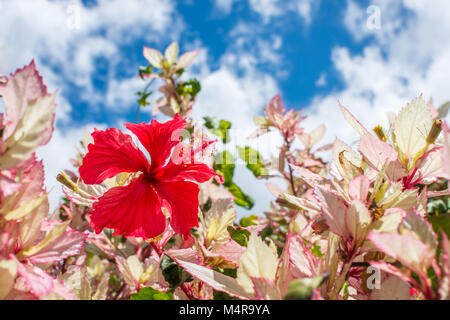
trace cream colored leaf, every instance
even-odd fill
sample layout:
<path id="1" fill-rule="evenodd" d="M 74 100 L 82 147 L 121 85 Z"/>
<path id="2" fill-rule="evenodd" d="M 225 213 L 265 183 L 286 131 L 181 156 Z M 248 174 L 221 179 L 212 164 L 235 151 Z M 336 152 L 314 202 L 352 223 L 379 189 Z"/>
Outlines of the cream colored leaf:
<path id="1" fill-rule="evenodd" d="M 387 191 L 384 199 L 379 203 L 384 208 L 400 208 L 406 211 L 416 207 L 418 202 L 418 189 L 409 189 L 402 191 L 401 183 L 398 183 L 391 186 Z"/>
<path id="2" fill-rule="evenodd" d="M 96 292 L 92 295 L 92 300 L 104 300 L 106 299 L 107 293 L 109 286 L 109 277 L 103 277 L 99 284 L 98 284 Z"/>
<path id="3" fill-rule="evenodd" d="M 236 216 L 235 208 L 233 206 L 233 200 L 229 199 L 220 199 L 212 203 L 211 209 L 208 212 L 208 224 L 206 240 L 208 247 L 212 241 L 221 242 L 228 240 L 229 234 L 227 230 L 228 226 L 233 226 Z"/>
<path id="4" fill-rule="evenodd" d="M 393 142 L 399 152 L 400 158 L 405 166 L 410 170 L 413 166 L 414 162 L 425 152 L 425 148 L 427 145 L 426 138 L 433 124 L 433 116 L 425 101 L 419 96 L 401 110 L 396 119 L 394 124 L 393 135 Z"/>
<path id="5" fill-rule="evenodd" d="M 147 47 L 144 47 L 143 52 L 144 57 L 149 61 L 151 65 L 159 69 L 162 69 L 163 65 L 162 65 L 164 57 L 163 57 L 161 52 L 155 49 Z"/>
<path id="6" fill-rule="evenodd" d="M 10 260 L 0 260 L 0 300 L 4 299 L 8 294 L 12 288 L 13 288 L 17 272 L 17 268 L 16 261 L 12 259 Z"/>
<path id="7" fill-rule="evenodd" d="M 11 136 L 5 141 L 4 152 L 0 157 L 0 169 L 10 169 L 28 158 L 33 151 L 39 146 L 47 143 L 53 130 L 54 111 L 56 94 L 41 96 L 33 102 L 29 102 L 24 112 L 23 116 L 20 120 Z"/>
<path id="8" fill-rule="evenodd" d="M 91 287 L 90 283 L 86 274 L 86 269 L 84 268 L 81 272 L 80 270 L 81 275 L 80 276 L 80 289 L 79 294 L 80 300 L 91 300 Z"/>
<path id="9" fill-rule="evenodd" d="M 133 255 L 129 257 L 128 256 L 127 261 L 128 267 L 132 276 L 135 281 L 139 281 L 140 278 L 144 271 L 141 263 L 137 257 L 136 255 Z"/>
<path id="10" fill-rule="evenodd" d="M 397 208 L 388 208 L 384 213 L 384 215 L 372 223 L 371 229 L 377 232 L 396 232 L 406 213 L 403 209 Z"/>
<path id="11" fill-rule="evenodd" d="M 247 299 L 251 296 L 245 292 L 236 279 L 216 271 L 197 264 L 173 258 L 176 262 L 179 265 L 188 273 L 194 277 L 204 282 L 216 290 L 227 293 L 233 296 L 243 299 Z"/>
<path id="12" fill-rule="evenodd" d="M 310 134 L 310 145 L 312 146 L 314 145 L 322 139 L 326 131 L 326 126 L 323 124 L 315 128 Z"/>
<path id="13" fill-rule="evenodd" d="M 55 240 L 63 234 L 66 228 L 70 223 L 70 219 L 68 221 L 55 225 L 38 244 L 25 248 L 18 253 L 17 256 L 20 260 L 24 258 L 29 257 L 37 253 L 44 248 L 53 241 Z"/>
<path id="14" fill-rule="evenodd" d="M 28 202 L 22 206 L 11 211 L 10 211 L 4 215 L 5 220 L 9 221 L 13 220 L 17 220 L 24 217 L 40 206 L 46 199 L 48 194 L 44 194 L 38 198 L 32 200 Z"/>
<path id="15" fill-rule="evenodd" d="M 339 106 L 342 112 L 345 119 L 361 136 L 368 133 L 368 130 L 355 118 L 353 114 L 351 114 L 349 110 L 345 108 L 342 104 L 339 103 Z"/>
<path id="16" fill-rule="evenodd" d="M 195 50 L 193 51 L 185 52 L 185 53 L 181 55 L 176 66 L 176 68 L 177 70 L 182 69 L 184 69 L 190 65 L 200 52 L 199 50 Z"/>
<path id="17" fill-rule="evenodd" d="M 241 257 L 238 270 L 237 271 L 237 281 L 244 289 L 248 294 L 253 294 L 254 290 L 253 283 L 251 278 L 265 278 L 269 280 L 275 280 L 276 272 L 277 272 L 278 258 L 272 248 L 266 245 L 262 239 L 254 233 L 251 233 L 248 243 L 247 249 Z"/>
<path id="18" fill-rule="evenodd" d="M 166 49 L 164 54 L 166 59 L 169 63 L 170 64 L 172 64 L 176 62 L 179 52 L 179 46 L 177 42 L 172 42 Z"/>
<path id="19" fill-rule="evenodd" d="M 346 219 L 347 227 L 354 239 L 358 241 L 362 240 L 367 235 L 368 229 L 371 223 L 371 216 L 369 211 L 363 203 L 357 200 L 352 202 L 347 212 Z"/>

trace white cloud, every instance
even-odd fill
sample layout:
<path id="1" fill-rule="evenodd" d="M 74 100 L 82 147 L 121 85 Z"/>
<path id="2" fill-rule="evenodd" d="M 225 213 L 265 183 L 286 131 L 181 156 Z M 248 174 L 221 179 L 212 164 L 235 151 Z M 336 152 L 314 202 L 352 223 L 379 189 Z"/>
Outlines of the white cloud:
<path id="1" fill-rule="evenodd" d="M 371 41 L 360 54 L 351 54 L 348 48 L 339 47 L 333 48 L 332 59 L 335 68 L 338 72 L 344 85 L 344 89 L 325 95 L 316 95 L 308 109 L 309 117 L 305 122 L 305 126 L 312 128 L 319 123 L 327 124 L 327 133 L 325 138 L 329 143 L 337 136 L 350 144 L 359 137 L 343 118 L 338 107 L 338 100 L 349 109 L 369 130 L 379 123 L 387 127 L 386 111 L 396 112 L 419 94 L 423 94 L 425 99 L 432 97 L 436 107 L 450 99 L 448 84 L 450 80 L 450 43 L 448 36 L 450 29 L 450 2 L 438 6 L 426 6 L 420 1 L 384 1 L 381 6 L 382 19 L 381 30 L 364 34 L 364 37 L 371 37 Z M 361 39 L 360 29 L 351 24 L 346 25 L 357 41 Z M 353 1 L 349 1 L 346 15 L 352 15 L 351 19 L 347 16 L 346 21 L 356 18 Z M 360 15 L 366 16 L 365 10 L 361 10 Z M 408 10 L 404 8 L 400 11 L 402 3 Z M 362 18 L 359 26 L 364 23 Z"/>
<path id="2" fill-rule="evenodd" d="M 237 1 L 235 0 L 215 0 L 215 6 L 221 11 L 226 14 L 228 14 L 231 12 L 233 4 Z"/>
<path id="3" fill-rule="evenodd" d="M 298 0 L 293 3 L 296 7 L 298 13 L 304 20 L 307 25 L 310 24 L 310 23 L 312 19 L 313 11 L 317 9 L 320 3 L 320 1 L 316 0 Z"/>
<path id="4" fill-rule="evenodd" d="M 326 85 L 327 83 L 327 77 L 325 72 L 323 72 L 318 76 L 320 77 L 316 80 L 315 84 L 317 87 L 321 87 Z"/>
<path id="5" fill-rule="evenodd" d="M 146 82 L 141 79 L 137 76 L 132 77 L 120 80 L 118 79 L 111 79 L 109 82 L 107 91 L 106 96 L 106 102 L 108 109 L 113 110 L 120 111 L 120 109 L 128 108 L 133 103 L 137 105 L 136 101 L 137 97 L 136 93 L 140 90 L 142 91 L 146 84 Z"/>
<path id="6" fill-rule="evenodd" d="M 282 15 L 283 11 L 280 5 L 279 0 L 249 0 L 249 3 L 253 11 L 257 12 L 262 17 L 264 22 L 268 23 L 272 17 L 276 17 Z"/>
<path id="7" fill-rule="evenodd" d="M 320 5 L 320 0 L 249 0 L 249 4 L 251 9 L 260 15 L 264 23 L 269 23 L 273 18 L 280 17 L 290 12 L 294 12 L 303 20 L 306 25 L 310 24 L 312 20 L 314 11 L 317 10 Z"/>
<path id="8" fill-rule="evenodd" d="M 82 87 L 86 92 L 84 98 L 95 96 L 95 90 L 90 77 L 95 68 L 95 58 L 102 57 L 107 59 L 112 70 L 121 61 L 118 56 L 118 49 L 120 45 L 132 42 L 138 37 L 143 37 L 146 41 L 159 42 L 162 34 L 165 40 L 177 38 L 184 25 L 176 15 L 174 4 L 171 0 L 141 0 L 133 1 L 111 0 L 99 0 L 96 6 L 88 7 L 83 6 L 80 0 L 55 1 L 43 0 L 18 0 L 14 1 L 0 0 L 2 15 L 0 22 L 0 72 L 12 71 L 19 66 L 27 64 L 34 57 L 40 65 L 46 65 L 50 70 L 57 69 L 58 75 L 57 86 L 63 90 L 68 80 Z M 110 74 L 111 79 L 116 75 Z"/>

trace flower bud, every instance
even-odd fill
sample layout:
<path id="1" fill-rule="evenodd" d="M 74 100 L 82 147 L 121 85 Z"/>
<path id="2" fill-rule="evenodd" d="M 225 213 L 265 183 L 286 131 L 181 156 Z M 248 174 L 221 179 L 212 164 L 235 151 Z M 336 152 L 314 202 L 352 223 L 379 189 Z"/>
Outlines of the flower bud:
<path id="1" fill-rule="evenodd" d="M 387 141 L 387 138 L 384 132 L 382 127 L 379 125 L 378 125 L 374 127 L 373 130 L 375 132 L 379 139 L 385 142 Z"/>
<path id="2" fill-rule="evenodd" d="M 434 121 L 429 133 L 426 139 L 426 142 L 429 144 L 433 144 L 439 135 L 442 129 L 442 120 L 438 119 Z"/>

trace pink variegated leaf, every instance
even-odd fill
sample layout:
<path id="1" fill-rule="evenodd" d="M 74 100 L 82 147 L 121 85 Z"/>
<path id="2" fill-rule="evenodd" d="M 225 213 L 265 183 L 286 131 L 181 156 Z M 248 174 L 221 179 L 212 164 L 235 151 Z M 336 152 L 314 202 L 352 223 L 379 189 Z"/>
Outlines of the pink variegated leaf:
<path id="1" fill-rule="evenodd" d="M 195 278 L 199 280 L 204 282 L 216 290 L 227 293 L 232 296 L 237 297 L 241 299 L 248 299 L 251 297 L 238 283 L 236 279 L 213 270 L 195 263 L 180 260 L 175 257 L 169 255 L 174 261 L 188 273 Z"/>
<path id="2" fill-rule="evenodd" d="M 126 259 L 120 256 L 115 257 L 116 264 L 125 282 L 130 286 L 135 288 L 139 288 L 140 284 L 140 279 L 144 271 L 143 264 L 139 260 L 136 255 L 132 255 Z"/>
<path id="3" fill-rule="evenodd" d="M 325 220 L 331 231 L 342 237 L 347 238 L 349 234 L 346 223 L 347 207 L 344 201 L 333 191 L 327 186 L 317 186 L 315 189 L 315 194 L 320 204 L 322 210 L 322 214 Z"/>
<path id="4" fill-rule="evenodd" d="M 302 167 L 297 166 L 289 164 L 294 171 L 307 183 L 311 186 L 313 187 L 318 184 L 323 182 L 324 180 L 325 179 L 321 176 L 309 170 Z"/>
<path id="5" fill-rule="evenodd" d="M 10 169 L 28 158 L 33 151 L 39 146 L 47 144 L 51 137 L 53 130 L 55 102 L 56 94 L 48 94 L 41 77 L 35 67 L 34 60 L 31 64 L 19 70 L 8 78 L 8 82 L 4 85 L 0 85 L 0 94 L 4 99 L 7 118 L 7 122 L 4 133 L 0 161 L 0 168 L 5 169 Z"/>
<path id="6" fill-rule="evenodd" d="M 450 300 L 450 242 L 446 234 L 442 232 L 442 251 L 441 256 L 442 270 L 443 276 L 440 282 L 439 287 L 439 296 L 441 300 Z"/>
<path id="7" fill-rule="evenodd" d="M 394 145 L 399 153 L 400 158 L 405 167 L 409 170 L 411 169 L 412 165 L 423 153 L 427 146 L 427 137 L 433 125 L 434 117 L 436 115 L 425 102 L 420 95 L 401 110 L 395 120 L 392 135 Z"/>
<path id="8" fill-rule="evenodd" d="M 366 202 L 368 193 L 369 191 L 370 183 L 369 179 L 366 176 L 362 175 L 353 179 L 349 182 L 348 191 L 349 196 L 353 200 L 358 200 L 364 203 Z"/>
<path id="9" fill-rule="evenodd" d="M 143 50 L 143 54 L 145 58 L 149 61 L 151 65 L 159 69 L 162 69 L 163 65 L 163 62 L 164 58 L 161 52 L 158 50 L 144 46 Z"/>
<path id="10" fill-rule="evenodd" d="M 28 287 L 30 292 L 39 297 L 47 295 L 53 290 L 54 286 L 54 279 L 44 271 L 41 268 L 27 264 L 23 264 L 17 261 L 17 272 L 23 281 L 25 286 Z"/>
<path id="11" fill-rule="evenodd" d="M 368 130 L 356 119 L 352 113 L 339 102 L 339 106 L 341 110 L 346 121 L 362 136 L 366 134 L 370 134 Z"/>
<path id="12" fill-rule="evenodd" d="M 443 123 L 442 127 L 443 131 L 444 144 L 441 153 L 442 169 L 445 175 L 445 178 L 450 180 L 450 130 L 447 123 Z"/>
<path id="13" fill-rule="evenodd" d="M 223 258 L 228 261 L 232 262 L 235 266 L 239 267 L 239 260 L 242 255 L 246 250 L 246 247 L 241 247 L 238 243 L 231 239 L 228 240 L 228 241 L 223 244 L 219 244 L 218 248 L 214 246 L 212 249 L 212 256 L 222 257 Z"/>
<path id="14" fill-rule="evenodd" d="M 255 299 L 260 300 L 281 300 L 281 295 L 279 290 L 274 280 L 259 277 L 251 277 L 251 279 L 253 283 L 255 295 Z"/>
<path id="15" fill-rule="evenodd" d="M 307 159 L 303 159 L 301 162 L 301 165 L 304 167 L 312 167 L 316 166 L 318 167 L 322 166 L 322 162 L 314 159 L 308 158 Z"/>
<path id="16" fill-rule="evenodd" d="M 200 50 L 196 50 L 192 51 L 186 52 L 185 53 L 181 55 L 177 63 L 176 67 L 177 71 L 179 69 L 184 69 L 190 65 L 200 52 Z"/>
<path id="17" fill-rule="evenodd" d="M 290 269 L 291 265 L 290 260 L 289 246 L 289 242 L 286 243 L 281 254 L 277 268 L 276 275 L 276 282 L 282 296 L 285 296 L 288 287 L 291 282 L 294 278 L 292 274 Z"/>
<path id="18" fill-rule="evenodd" d="M 76 186 L 76 190 L 73 190 L 65 186 L 64 185 L 62 189 L 67 198 L 74 203 L 80 205 L 91 207 L 95 201 L 102 196 L 106 189 L 103 185 L 87 185 L 80 179 Z"/>
<path id="19" fill-rule="evenodd" d="M 416 237 L 410 233 L 403 234 L 393 233 L 377 233 L 372 231 L 368 237 L 370 241 L 372 241 L 379 250 L 401 262 L 404 266 L 415 272 L 420 276 L 426 277 L 427 270 L 431 265 L 434 259 L 435 251 Z"/>
<path id="20" fill-rule="evenodd" d="M 423 155 L 418 159 L 415 166 L 418 170 L 412 180 L 413 181 L 419 181 L 423 184 L 429 184 L 435 181 L 439 177 L 445 177 L 445 175 L 441 161 L 442 147 L 434 147 Z"/>
<path id="21" fill-rule="evenodd" d="M 5 140 L 10 137 L 17 126 L 19 121 L 23 116 L 29 102 L 36 100 L 41 97 L 48 95 L 47 89 L 43 82 L 42 76 L 39 73 L 36 68 L 34 59 L 30 64 L 12 74 L 7 78 L 3 76 L 3 81 L 0 85 L 0 95 L 4 101 L 7 120 L 6 126 L 2 136 L 4 141 Z"/>
<path id="22" fill-rule="evenodd" d="M 36 254 L 29 257 L 30 261 L 35 264 L 52 264 L 56 262 L 61 261 L 69 257 L 74 256 L 80 253 L 86 242 L 88 236 L 87 234 L 76 231 L 69 227 L 67 227 L 62 235 L 50 243 Z"/>
<path id="23" fill-rule="evenodd" d="M 13 288 L 15 280 L 17 273 L 17 262 L 12 259 L 0 259 L 0 299 L 3 300 L 10 292 Z"/>
<path id="24" fill-rule="evenodd" d="M 346 220 L 347 229 L 352 236 L 356 243 L 358 243 L 363 240 L 364 240 L 368 232 L 372 219 L 371 215 L 368 209 L 364 203 L 358 200 L 354 200 L 351 204 L 347 211 Z"/>
<path id="25" fill-rule="evenodd" d="M 322 273 L 322 267 L 323 259 L 316 256 L 307 248 L 305 244 L 303 239 L 299 236 L 295 234 L 289 234 L 287 237 L 287 241 L 286 246 L 289 253 L 289 268 L 294 279 L 299 278 L 310 278 L 318 276 Z"/>
<path id="26" fill-rule="evenodd" d="M 360 156 L 349 146 L 342 141 L 337 138 L 336 139 L 333 145 L 333 160 L 331 166 L 331 174 L 339 179 L 343 179 L 347 181 L 356 177 L 363 173 L 359 170 L 362 164 Z"/>
<path id="27" fill-rule="evenodd" d="M 313 146 L 320 141 L 323 137 L 326 131 L 326 128 L 324 124 L 322 124 L 320 125 L 311 131 L 310 136 L 310 145 Z"/>
<path id="28" fill-rule="evenodd" d="M 265 184 L 268 190 L 276 197 L 277 197 L 284 193 L 283 189 L 277 185 L 273 183 L 267 182 Z"/>
<path id="29" fill-rule="evenodd" d="M 412 298 L 410 294 L 410 288 L 409 284 L 405 281 L 395 276 L 389 275 L 382 280 L 379 288 L 374 288 L 371 293 L 370 298 L 372 300 L 411 300 Z"/>
<path id="30" fill-rule="evenodd" d="M 369 133 L 368 133 L 361 136 L 358 147 L 358 151 L 362 154 L 368 165 L 377 170 L 380 171 L 386 163 L 395 162 L 398 158 L 398 153 L 392 146 Z"/>
<path id="31" fill-rule="evenodd" d="M 437 237 L 434 232 L 432 226 L 425 218 L 420 216 L 413 208 L 405 217 L 399 230 L 403 233 L 408 232 L 412 232 L 417 237 L 433 251 L 436 250 L 438 243 Z"/>
<path id="32" fill-rule="evenodd" d="M 21 186 L 21 184 L 14 181 L 14 180 L 7 176 L 0 173 L 0 197 L 7 197 L 11 195 L 19 190 Z"/>
<path id="33" fill-rule="evenodd" d="M 65 299 L 66 300 L 73 300 L 76 298 L 75 297 L 71 289 L 62 282 L 63 281 L 54 280 L 54 287 L 52 293 L 55 294 L 61 298 Z"/>
<path id="34" fill-rule="evenodd" d="M 174 259 L 197 264 L 201 264 L 202 260 L 198 253 L 198 251 L 193 249 L 194 248 L 187 248 L 185 249 L 170 249 L 166 251 L 165 250 L 165 254 Z"/>
<path id="35" fill-rule="evenodd" d="M 413 279 L 410 272 L 401 270 L 400 268 L 388 263 L 384 261 L 369 261 L 370 265 L 381 271 L 383 271 L 396 277 L 406 282 L 409 282 L 413 280 Z"/>
<path id="36" fill-rule="evenodd" d="M 396 232 L 400 224 L 406 215 L 406 211 L 400 208 L 389 208 L 385 210 L 385 211 L 383 216 L 372 223 L 371 228 L 372 229 L 377 232 Z"/>
<path id="37" fill-rule="evenodd" d="M 298 137 L 302 143 L 303 143 L 304 147 L 308 149 L 312 147 L 311 139 L 311 135 L 308 133 L 305 132 L 300 135 L 298 135 Z"/>
<path id="38" fill-rule="evenodd" d="M 35 153 L 33 153 L 29 158 L 11 170 L 3 171 L 3 173 L 7 173 L 10 178 L 21 184 L 21 186 L 10 199 L 6 199 L 8 209 L 11 210 L 19 207 L 30 201 L 39 197 L 45 192 L 44 183 L 44 175 L 45 177 L 43 162 L 37 160 Z"/>

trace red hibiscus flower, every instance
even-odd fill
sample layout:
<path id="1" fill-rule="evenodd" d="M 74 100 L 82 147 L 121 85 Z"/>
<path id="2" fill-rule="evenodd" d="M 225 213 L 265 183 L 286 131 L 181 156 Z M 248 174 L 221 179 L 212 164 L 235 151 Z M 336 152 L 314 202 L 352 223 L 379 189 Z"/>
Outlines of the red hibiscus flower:
<path id="1" fill-rule="evenodd" d="M 80 168 L 80 176 L 86 184 L 100 184 L 106 179 L 113 177 L 122 172 L 131 173 L 141 173 L 132 179 L 129 184 L 111 188 L 94 203 L 91 213 L 91 225 L 96 233 L 101 232 L 104 227 L 115 229 L 114 235 L 119 234 L 126 236 L 141 237 L 145 239 L 156 237 L 164 231 L 166 226 L 166 217 L 162 211 L 164 206 L 170 214 L 170 224 L 175 232 L 188 237 L 192 227 L 198 226 L 198 186 L 195 182 L 201 183 L 210 180 L 214 175 L 222 181 L 222 177 L 216 175 L 212 169 L 203 163 L 184 163 L 178 164 L 169 158 L 174 147 L 179 147 L 181 143 L 180 133 L 186 126 L 186 122 L 177 114 L 174 119 L 162 124 L 153 119 L 149 125 L 144 123 L 138 124 L 126 123 L 125 125 L 139 140 L 148 152 L 151 158 L 149 162 L 143 152 L 134 144 L 130 135 L 126 134 L 115 128 L 111 128 L 104 131 L 95 130 L 92 134 L 95 143 L 88 145 L 88 152 L 83 160 L 83 164 Z"/>

